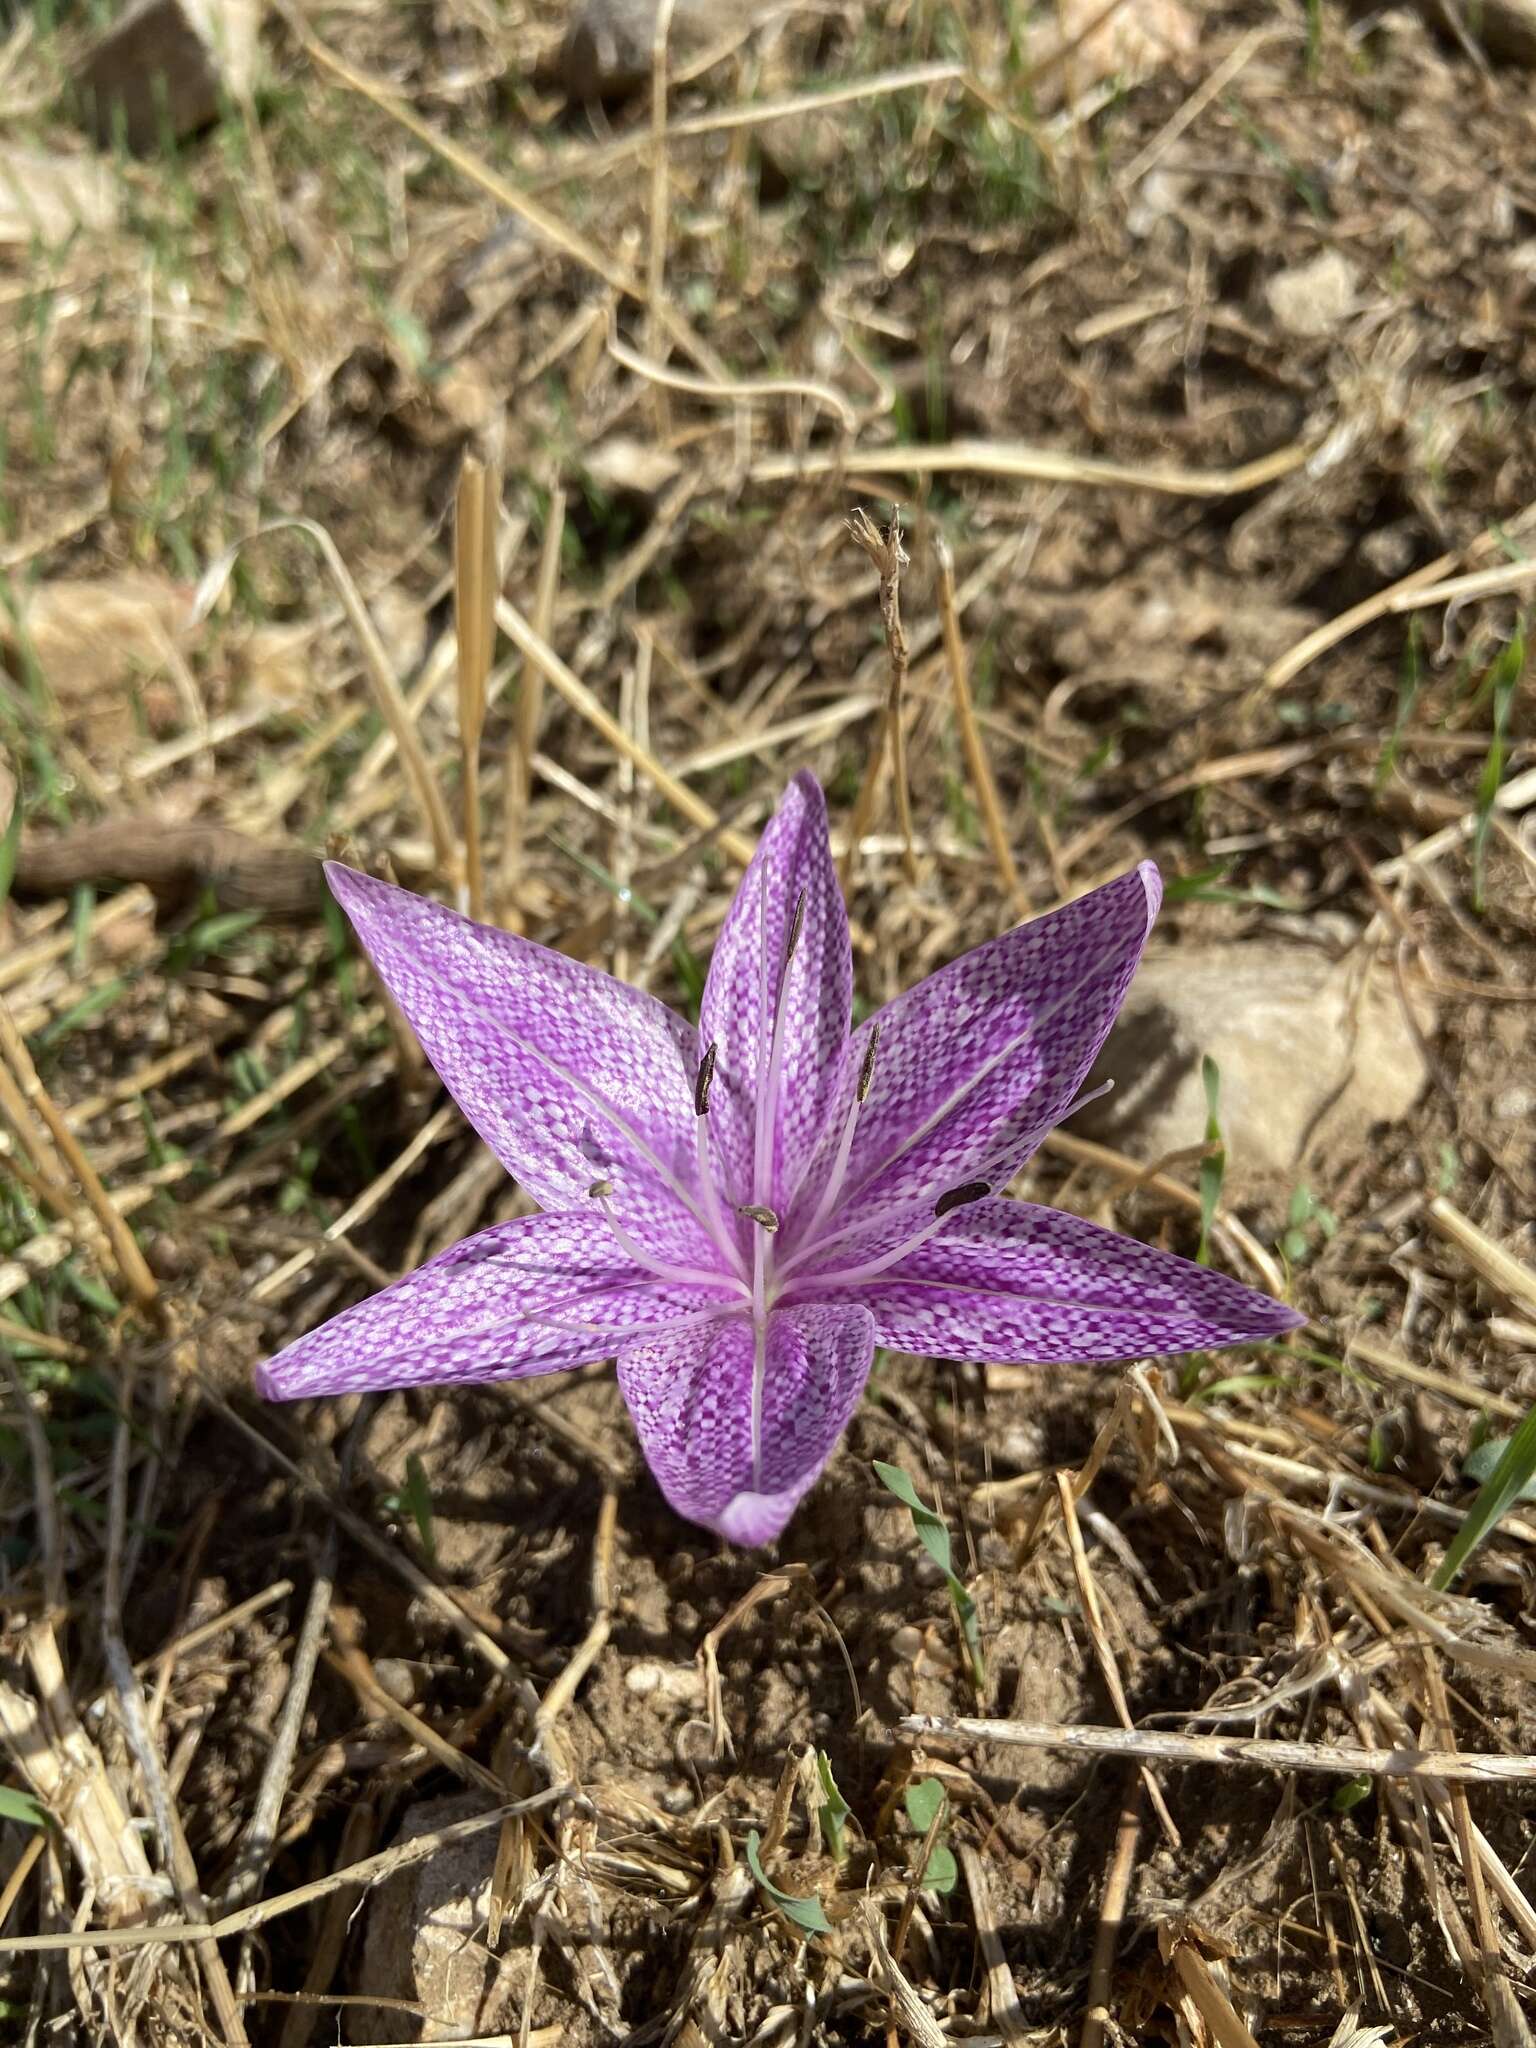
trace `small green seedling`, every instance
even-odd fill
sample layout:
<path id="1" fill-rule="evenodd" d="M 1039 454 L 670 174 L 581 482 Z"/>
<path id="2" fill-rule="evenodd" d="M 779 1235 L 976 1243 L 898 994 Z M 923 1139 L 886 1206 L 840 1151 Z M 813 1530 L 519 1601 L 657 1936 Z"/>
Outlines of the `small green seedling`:
<path id="1" fill-rule="evenodd" d="M 1372 1796 L 1375 1781 L 1366 1773 L 1346 1780 L 1332 1795 L 1331 1805 L 1334 1812 L 1346 1814 Z"/>
<path id="2" fill-rule="evenodd" d="M 1281 1250 L 1292 1265 L 1304 1264 L 1318 1249 L 1317 1238 L 1327 1242 L 1336 1235 L 1338 1228 L 1337 1216 L 1330 1209 L 1319 1203 L 1304 1183 L 1294 1189 L 1289 1203 L 1287 1228 L 1281 1240 Z"/>
<path id="3" fill-rule="evenodd" d="M 1219 1117 L 1220 1071 L 1214 1059 L 1207 1053 L 1202 1058 L 1201 1071 L 1208 1112 L 1205 1129 L 1206 1154 L 1201 1160 L 1198 1179 L 1201 1218 L 1197 1262 L 1204 1267 L 1210 1263 L 1210 1236 L 1225 1174 L 1226 1154 Z"/>
<path id="4" fill-rule="evenodd" d="M 1536 1473 L 1536 1408 L 1532 1409 L 1511 1437 L 1506 1439 L 1431 1583 L 1437 1591 L 1449 1588 L 1470 1558 L 1514 1502 L 1526 1497 Z"/>
<path id="5" fill-rule="evenodd" d="M 925 1840 L 945 1806 L 946 1796 L 943 1785 L 938 1779 L 930 1777 L 910 1783 L 905 1790 L 904 1803 L 909 1821 L 921 1839 Z M 935 1840 L 920 1879 L 920 1888 L 946 1895 L 954 1889 L 958 1879 L 958 1866 L 941 1830 Z"/>
<path id="6" fill-rule="evenodd" d="M 944 1520 L 920 1500 L 907 1473 L 876 1459 L 874 1469 L 884 1485 L 910 1510 L 917 1537 L 944 1574 L 977 1691 L 984 1690 L 986 1675 L 975 1602 L 953 1568 L 950 1534 Z"/>
<path id="7" fill-rule="evenodd" d="M 846 1826 L 851 1809 L 836 1783 L 827 1752 L 818 1750 L 816 1757 L 816 1767 L 823 1798 L 818 1810 L 821 1829 L 828 1853 L 840 1864 L 847 1854 Z"/>
<path id="8" fill-rule="evenodd" d="M 784 1892 L 765 1875 L 760 1858 L 760 1844 L 757 1830 L 748 1833 L 746 1844 L 746 1857 L 750 1870 L 764 1896 L 799 1929 L 810 1934 L 831 1933 L 831 1925 L 819 1900 L 814 1897 L 804 1897 Z"/>
<path id="9" fill-rule="evenodd" d="M 423 1464 L 418 1454 L 412 1453 L 407 1456 L 405 1484 L 396 1492 L 386 1496 L 383 1505 L 388 1513 L 409 1515 L 416 1527 L 423 1551 L 429 1563 L 436 1565 L 436 1548 L 432 1494 Z"/>

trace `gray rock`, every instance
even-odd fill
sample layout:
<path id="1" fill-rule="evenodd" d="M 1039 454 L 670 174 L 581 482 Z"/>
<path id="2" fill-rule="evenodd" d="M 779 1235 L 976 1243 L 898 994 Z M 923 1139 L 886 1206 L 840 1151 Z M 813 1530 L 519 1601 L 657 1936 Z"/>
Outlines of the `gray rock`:
<path id="1" fill-rule="evenodd" d="M 1310 1154 L 1362 1148 L 1373 1126 L 1398 1122 L 1409 1113 L 1426 1079 L 1423 1060 L 1390 976 L 1369 977 L 1361 991 L 1354 962 L 1336 964 L 1310 949 L 1241 943 L 1155 952 L 1141 968 L 1089 1084 L 1114 1079 L 1113 1092 L 1084 1108 L 1070 1129 L 1113 1146 L 1148 1164 L 1203 1140 L 1207 1114 L 1200 1060 L 1208 1052 L 1220 1068 L 1220 1108 L 1230 1186 L 1276 1179 L 1291 1181 Z"/>
<path id="2" fill-rule="evenodd" d="M 1356 306 L 1356 278 L 1351 264 L 1335 250 L 1324 250 L 1308 262 L 1270 278 L 1264 291 L 1275 321 L 1290 334 L 1312 339 L 1331 333 L 1349 317 Z"/>
<path id="3" fill-rule="evenodd" d="M 68 156 L 6 144 L 0 147 L 0 244 L 27 246 L 35 242 L 46 248 L 59 246 L 78 231 L 101 231 L 113 227 L 118 217 L 118 187 L 111 167 L 90 155 Z"/>
<path id="4" fill-rule="evenodd" d="M 226 99 L 239 100 L 249 95 L 254 79 L 259 0 L 138 0 L 89 48 L 76 80 L 76 93 L 99 143 L 110 147 L 120 133 L 134 154 L 149 155 L 159 147 L 165 126 L 177 140 L 212 123 Z"/>
<path id="5" fill-rule="evenodd" d="M 560 79 L 573 99 L 585 102 L 616 98 L 640 88 L 651 76 L 659 0 L 581 0 L 569 25 L 560 54 Z M 766 11 L 764 0 L 675 0 L 668 36 L 670 60 L 748 29 Z"/>
<path id="6" fill-rule="evenodd" d="M 370 1895 L 358 1990 L 366 1995 L 418 2001 L 422 2008 L 420 2039 L 437 2042 L 473 2036 L 506 2016 L 485 2010 L 488 1994 L 497 2005 L 496 1967 L 485 1946 L 486 1914 L 499 1834 L 491 1827 L 390 1878 Z M 395 1840 L 398 1844 L 486 1811 L 485 1795 L 467 1792 L 413 1804 L 404 1814 Z M 359 2006 L 349 2015 L 353 2043 L 399 2041 L 402 2031 L 399 2012 Z"/>

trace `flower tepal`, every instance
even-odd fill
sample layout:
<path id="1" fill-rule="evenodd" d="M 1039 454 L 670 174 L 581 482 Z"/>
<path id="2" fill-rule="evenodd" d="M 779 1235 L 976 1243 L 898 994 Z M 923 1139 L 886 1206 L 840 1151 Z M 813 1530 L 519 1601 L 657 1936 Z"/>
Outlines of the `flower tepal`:
<path id="1" fill-rule="evenodd" d="M 1076 1099 L 1135 970 L 1161 893 L 1149 864 L 950 963 L 850 1034 L 852 952 L 818 784 L 799 774 L 764 833 L 719 936 L 696 1029 L 644 993 L 555 952 L 333 863 L 327 877 L 377 970 L 470 1123 L 546 1213 L 483 1231 L 291 1345 L 257 1374 L 262 1393 L 281 1398 L 530 1376 L 610 1357 L 652 1472 L 676 1511 L 744 1545 L 772 1541 L 824 1467 L 862 1394 L 876 1346 L 1039 1365 L 1157 1355 L 1272 1336 L 1300 1320 L 1289 1309 L 1222 1276 L 1072 1216 L 1009 1199 L 1001 1192 Z"/>

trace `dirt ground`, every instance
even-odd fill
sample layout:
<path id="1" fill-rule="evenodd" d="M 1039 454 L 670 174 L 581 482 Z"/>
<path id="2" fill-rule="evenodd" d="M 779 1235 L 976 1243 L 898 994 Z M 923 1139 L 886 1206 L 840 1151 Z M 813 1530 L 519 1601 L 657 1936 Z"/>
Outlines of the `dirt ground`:
<path id="1" fill-rule="evenodd" d="M 1536 101 L 1532 74 L 1407 8 L 937 5 L 678 11 L 661 138 L 649 84 L 581 106 L 561 82 L 562 16 L 543 0 L 271 11 L 253 89 L 201 133 L 106 162 L 114 213 L 65 237 L 0 236 L 0 829 L 0 876 L 0 1351 L 4 1357 L 0 2029 L 17 2042 L 1055 2043 L 1530 2042 L 1535 1514 L 1507 1513 L 1444 1593 L 1429 1584 L 1487 1472 L 1468 1456 L 1522 1422 L 1536 1392 L 1536 786 L 1527 637 L 1536 508 Z M 529 1207 L 465 1126 L 380 994 L 317 879 L 327 849 L 453 901 L 464 877 L 463 725 L 455 683 L 454 500 L 466 453 L 499 480 L 502 615 L 478 756 L 488 915 L 691 1007 L 740 862 L 795 768 L 821 776 L 848 871 L 858 1002 L 870 1008 L 968 947 L 1151 856 L 1168 881 L 1158 1081 L 1049 1139 L 1017 1190 L 1193 1255 L 1206 1207 L 1215 1260 L 1310 1317 L 1287 1344 L 1157 1365 L 1041 1370 L 883 1355 L 842 1447 L 771 1553 L 737 1551 L 671 1514 L 642 1464 L 609 1367 L 499 1387 L 264 1407 L 250 1373 L 284 1342 L 476 1228 Z M 65 7 L 23 16 L 0 49 L 0 134 L 36 154 L 87 148 L 69 88 L 99 23 Z M 887 737 L 888 660 L 873 576 L 844 522 L 901 503 L 907 842 Z M 975 1682 L 945 1583 L 873 1463 L 897 1464 L 946 1516 L 985 1658 Z M 1221 997 L 1180 1010 L 1212 948 L 1235 946 L 1276 1022 L 1244 1039 Z M 943 628 L 942 543 L 988 768 L 977 776 Z M 1223 1032 L 1224 1146 L 1208 1140 L 1198 1058 Z M 850 1810 L 840 1856 L 823 1817 L 830 1779 Z M 1031 1723 L 1032 1746 L 952 1724 Z M 1152 1735 L 1205 1741 L 1149 1762 Z M 1245 1738 L 1305 1747 L 1257 1762 Z"/>

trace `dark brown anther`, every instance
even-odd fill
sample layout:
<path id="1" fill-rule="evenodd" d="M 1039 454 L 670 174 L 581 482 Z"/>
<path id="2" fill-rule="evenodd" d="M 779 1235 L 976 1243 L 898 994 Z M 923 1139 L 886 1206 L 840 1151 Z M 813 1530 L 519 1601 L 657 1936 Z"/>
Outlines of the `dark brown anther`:
<path id="1" fill-rule="evenodd" d="M 706 1050 L 697 1073 L 695 1088 L 695 1111 L 697 1116 L 702 1117 L 708 1114 L 709 1098 L 718 1052 L 717 1042 L 712 1041 Z"/>
<path id="2" fill-rule="evenodd" d="M 776 1232 L 780 1226 L 780 1220 L 775 1211 L 764 1205 L 742 1205 L 738 1210 L 739 1214 L 770 1232 Z"/>
<path id="3" fill-rule="evenodd" d="M 880 1039 L 880 1026 L 877 1022 L 872 1025 L 869 1039 L 863 1055 L 857 1086 L 857 1100 L 861 1106 L 869 1095 Z"/>
<path id="4" fill-rule="evenodd" d="M 936 1219 L 942 1219 L 954 1211 L 986 1197 L 992 1192 L 989 1183 L 979 1180 L 962 1184 L 944 1193 L 935 1204 L 934 1213 Z"/>
<path id="5" fill-rule="evenodd" d="M 803 928 L 806 906 L 806 892 L 802 889 L 798 896 L 786 945 L 785 958 L 786 968 L 793 959 Z"/>
<path id="6" fill-rule="evenodd" d="M 612 1196 L 612 1183 L 610 1179 L 597 1179 L 589 1186 L 588 1195 L 591 1199 L 602 1200 Z"/>

